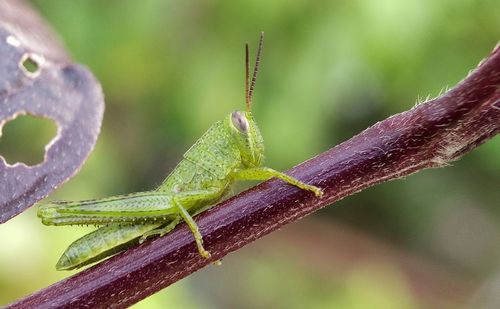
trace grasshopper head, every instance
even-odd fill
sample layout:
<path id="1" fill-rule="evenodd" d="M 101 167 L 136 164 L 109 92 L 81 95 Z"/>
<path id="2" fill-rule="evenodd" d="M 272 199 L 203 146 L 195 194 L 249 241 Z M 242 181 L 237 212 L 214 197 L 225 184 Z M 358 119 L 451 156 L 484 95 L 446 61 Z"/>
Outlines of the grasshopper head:
<path id="1" fill-rule="evenodd" d="M 251 104 L 261 56 L 264 36 L 264 32 L 261 32 L 257 54 L 252 78 L 249 83 L 249 50 L 248 43 L 245 44 L 245 54 L 246 74 L 245 85 L 246 107 L 246 111 L 234 111 L 229 116 L 229 125 L 232 137 L 241 155 L 242 164 L 247 167 L 258 167 L 262 165 L 264 160 L 264 148 L 262 135 L 255 122 L 251 112 Z"/>
<path id="2" fill-rule="evenodd" d="M 257 167 L 262 165 L 264 160 L 264 145 L 262 136 L 250 111 L 234 111 L 229 116 L 229 120 L 231 135 L 241 155 L 243 165 L 247 167 Z"/>

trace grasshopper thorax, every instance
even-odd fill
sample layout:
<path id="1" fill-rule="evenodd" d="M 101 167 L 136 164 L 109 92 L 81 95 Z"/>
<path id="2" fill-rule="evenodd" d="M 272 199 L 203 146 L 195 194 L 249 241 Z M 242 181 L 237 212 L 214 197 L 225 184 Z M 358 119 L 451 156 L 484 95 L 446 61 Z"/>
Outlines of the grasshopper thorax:
<path id="1" fill-rule="evenodd" d="M 232 140 L 233 138 L 234 143 L 239 151 L 241 156 L 242 164 L 247 167 L 257 167 L 262 165 L 264 160 L 264 150 L 263 139 L 259 129 L 258 128 L 251 113 L 247 111 L 234 111 L 229 116 L 227 120 L 229 124 Z"/>

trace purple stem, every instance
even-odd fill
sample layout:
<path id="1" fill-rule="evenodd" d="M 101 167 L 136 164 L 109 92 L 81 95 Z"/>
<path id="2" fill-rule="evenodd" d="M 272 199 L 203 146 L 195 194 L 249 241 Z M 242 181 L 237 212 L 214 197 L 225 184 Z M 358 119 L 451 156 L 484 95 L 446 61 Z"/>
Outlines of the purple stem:
<path id="1" fill-rule="evenodd" d="M 11 305 L 11 307 L 28 307 L 47 308 L 52 306 L 77 308 L 82 307 L 127 307 L 183 278 L 199 269 L 286 224 L 297 220 L 321 208 L 372 185 L 411 174 L 425 168 L 444 166 L 496 135 L 500 130 L 500 49 L 498 45 L 488 58 L 474 71 L 455 87 L 439 97 L 382 121 L 349 140 L 290 170 L 290 174 L 308 183 L 320 186 L 326 194 L 321 198 L 317 198 L 310 193 L 285 184 L 275 179 L 263 183 L 228 200 L 197 217 L 197 222 L 204 236 L 205 247 L 213 254 L 211 259 L 202 259 L 198 253 L 191 233 L 183 224 L 167 235 L 147 242 L 33 294 Z"/>

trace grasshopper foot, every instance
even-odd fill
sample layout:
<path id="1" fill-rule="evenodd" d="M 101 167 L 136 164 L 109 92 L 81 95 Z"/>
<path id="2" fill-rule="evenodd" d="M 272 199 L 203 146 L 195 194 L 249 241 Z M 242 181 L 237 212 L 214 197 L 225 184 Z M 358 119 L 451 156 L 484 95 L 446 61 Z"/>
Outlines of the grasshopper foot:
<path id="1" fill-rule="evenodd" d="M 207 259 L 211 257 L 211 255 L 203 246 L 203 239 L 196 225 L 196 228 L 193 230 L 192 231 L 194 235 L 195 242 L 199 253 L 203 258 Z"/>
<path id="2" fill-rule="evenodd" d="M 200 254 L 202 257 L 207 259 L 211 257 L 211 256 L 210 252 L 209 252 L 202 248 L 200 249 L 199 247 L 198 250 Z"/>
<path id="3" fill-rule="evenodd" d="M 322 189 L 318 187 L 310 185 L 304 184 L 305 185 L 301 188 L 310 191 L 314 193 L 316 197 L 322 197 L 324 193 Z"/>
<path id="4" fill-rule="evenodd" d="M 313 187 L 311 188 L 314 193 L 316 196 L 317 197 L 322 197 L 324 193 L 323 190 L 315 186 L 311 186 Z"/>

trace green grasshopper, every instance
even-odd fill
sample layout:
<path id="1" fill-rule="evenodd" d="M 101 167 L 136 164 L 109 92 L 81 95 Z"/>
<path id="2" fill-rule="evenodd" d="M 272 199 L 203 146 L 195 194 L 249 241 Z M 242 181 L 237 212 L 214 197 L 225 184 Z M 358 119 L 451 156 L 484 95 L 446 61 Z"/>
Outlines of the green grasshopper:
<path id="1" fill-rule="evenodd" d="M 281 172 L 263 166 L 264 154 L 263 139 L 251 112 L 251 103 L 263 47 L 263 33 L 261 33 L 251 82 L 249 84 L 249 52 L 248 43 L 245 44 L 246 65 L 246 83 L 245 87 L 246 111 L 234 111 L 221 121 L 216 122 L 183 156 L 182 160 L 160 186 L 154 190 L 93 200 L 77 201 L 53 201 L 39 207 L 38 214 L 44 225 L 72 225 L 93 224 L 101 227 L 77 240 L 68 247 L 59 260 L 56 266 L 56 270 L 71 270 L 93 263 L 122 251 L 155 235 L 163 236 L 172 230 L 181 220 L 185 221 L 194 236 L 199 254 L 207 259 L 210 255 L 204 248 L 202 237 L 193 217 L 214 205 L 224 197 L 234 180 L 265 180 L 275 177 L 299 188 L 311 191 L 319 198 L 323 193 L 320 188 L 306 184 Z"/>

